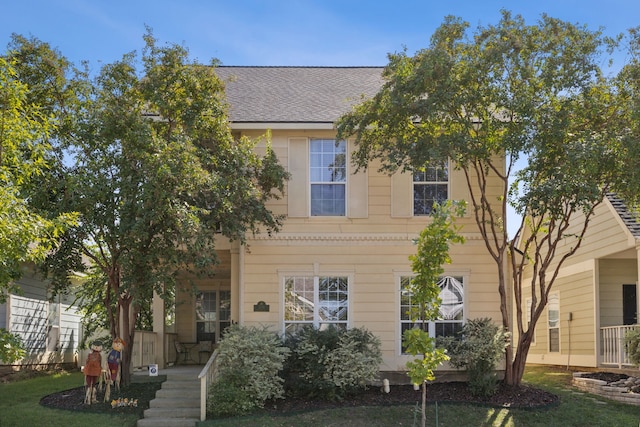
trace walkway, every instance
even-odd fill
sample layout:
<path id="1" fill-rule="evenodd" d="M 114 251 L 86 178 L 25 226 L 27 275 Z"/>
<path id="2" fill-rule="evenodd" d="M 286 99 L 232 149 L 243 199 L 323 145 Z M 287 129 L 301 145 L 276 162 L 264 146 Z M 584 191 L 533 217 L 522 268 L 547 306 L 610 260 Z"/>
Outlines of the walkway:
<path id="1" fill-rule="evenodd" d="M 159 375 L 167 375 L 167 380 L 162 385 L 161 389 L 156 394 L 156 398 L 150 401 L 150 408 L 144 411 L 144 418 L 138 420 L 137 427 L 195 427 L 200 418 L 200 383 L 198 376 L 202 369 L 203 365 L 188 365 L 184 366 L 177 366 L 159 370 Z M 147 375 L 146 371 L 139 373 Z"/>

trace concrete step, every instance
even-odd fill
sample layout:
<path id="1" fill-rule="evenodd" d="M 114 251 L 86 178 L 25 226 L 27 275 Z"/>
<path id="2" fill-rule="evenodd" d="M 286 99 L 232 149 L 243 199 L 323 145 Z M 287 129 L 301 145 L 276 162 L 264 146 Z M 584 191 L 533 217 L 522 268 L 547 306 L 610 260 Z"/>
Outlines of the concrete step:
<path id="1" fill-rule="evenodd" d="M 196 408 L 200 409 L 200 399 L 180 399 L 176 398 L 172 399 L 157 399 L 157 398 L 149 402 L 150 408 Z"/>
<path id="2" fill-rule="evenodd" d="M 196 380 L 180 381 L 166 380 L 168 381 L 163 382 L 162 387 L 164 389 L 178 388 L 189 389 L 200 388 L 200 381 Z"/>
<path id="3" fill-rule="evenodd" d="M 162 388 L 156 392 L 156 398 L 171 398 L 198 399 L 199 401 L 200 395 L 200 388 L 194 389 L 166 388 Z"/>
<path id="4" fill-rule="evenodd" d="M 149 408 L 144 411 L 144 418 L 168 419 L 175 418 L 181 419 L 182 418 L 198 418 L 200 415 L 200 408 L 166 408 Z"/>
<path id="5" fill-rule="evenodd" d="M 179 418 L 167 419 L 146 418 L 137 420 L 137 427 L 195 427 L 198 422 L 200 421 L 199 418 L 189 418 L 177 419 Z"/>

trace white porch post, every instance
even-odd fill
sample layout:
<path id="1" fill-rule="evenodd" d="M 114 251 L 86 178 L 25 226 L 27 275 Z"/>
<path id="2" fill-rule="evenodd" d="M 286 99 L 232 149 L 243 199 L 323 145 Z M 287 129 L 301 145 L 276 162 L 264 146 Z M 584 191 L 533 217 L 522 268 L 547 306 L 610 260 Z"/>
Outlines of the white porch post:
<path id="1" fill-rule="evenodd" d="M 239 242 L 234 242 L 231 247 L 230 252 L 231 256 L 230 269 L 230 281 L 231 301 L 230 320 L 234 323 L 240 323 L 240 279 L 240 272 L 241 268 L 240 263 L 240 252 L 241 250 Z"/>
<path id="2" fill-rule="evenodd" d="M 152 303 L 153 323 L 153 331 L 156 337 L 155 347 L 155 363 L 157 363 L 160 368 L 164 369 L 166 366 L 167 352 L 165 336 L 165 319 L 166 315 L 165 310 L 164 301 L 154 290 Z"/>

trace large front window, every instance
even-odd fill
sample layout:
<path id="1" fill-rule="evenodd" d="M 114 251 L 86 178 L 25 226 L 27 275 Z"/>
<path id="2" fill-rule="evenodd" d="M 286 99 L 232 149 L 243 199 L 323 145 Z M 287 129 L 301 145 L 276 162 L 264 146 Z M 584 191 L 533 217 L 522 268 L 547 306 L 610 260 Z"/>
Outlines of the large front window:
<path id="1" fill-rule="evenodd" d="M 413 176 L 414 215 L 430 215 L 433 209 L 434 203 L 442 203 L 448 199 L 449 183 L 448 162 L 440 162 L 430 164 L 422 170 L 414 171 Z"/>
<path id="2" fill-rule="evenodd" d="M 224 331 L 230 324 L 230 313 L 231 293 L 227 290 L 222 290 L 218 291 L 209 291 L 199 292 L 196 296 L 196 321 L 197 341 L 210 341 L 214 343 L 218 341 Z"/>
<path id="3" fill-rule="evenodd" d="M 410 289 L 411 277 L 403 277 L 400 279 L 401 291 L 400 306 L 401 319 L 401 331 L 403 335 L 406 330 L 416 327 L 424 327 L 428 330 L 431 337 L 446 336 L 454 336 L 462 329 L 464 318 L 464 286 L 462 277 L 444 276 L 438 281 L 438 285 L 441 289 L 439 295 L 441 302 L 438 315 L 438 319 L 429 321 L 419 320 L 412 320 L 412 314 L 418 309 L 418 305 L 414 299 Z"/>
<path id="4" fill-rule="evenodd" d="M 346 211 L 346 141 L 336 141 L 332 139 L 311 139 L 310 144 L 310 169 L 311 201 L 311 216 L 344 216 Z"/>
<path id="5" fill-rule="evenodd" d="M 285 304 L 285 312 L 284 316 L 285 332 L 292 333 L 307 325 L 322 329 L 330 325 L 346 329 L 348 318 L 348 277 L 310 276 L 291 276 L 285 278 L 284 284 Z"/>

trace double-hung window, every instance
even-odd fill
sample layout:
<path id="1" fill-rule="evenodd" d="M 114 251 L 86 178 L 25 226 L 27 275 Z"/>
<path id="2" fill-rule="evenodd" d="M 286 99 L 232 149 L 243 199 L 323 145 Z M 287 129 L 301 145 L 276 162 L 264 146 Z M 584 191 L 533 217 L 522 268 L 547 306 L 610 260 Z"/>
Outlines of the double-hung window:
<path id="1" fill-rule="evenodd" d="M 449 166 L 447 161 L 443 162 L 435 162 L 428 165 L 423 170 L 414 171 L 413 175 L 414 215 L 430 215 L 433 209 L 434 203 L 442 203 L 448 199 L 449 195 Z"/>
<path id="2" fill-rule="evenodd" d="M 338 141 L 331 139 L 310 139 L 310 172 L 311 216 L 345 216 L 346 210 L 346 179 L 347 175 L 346 160 L 347 154 L 345 141 Z"/>
<path id="3" fill-rule="evenodd" d="M 348 284 L 348 277 L 340 276 L 290 276 L 284 278 L 284 295 L 285 309 L 284 318 L 285 332 L 292 333 L 307 325 L 322 329 L 331 325 L 341 328 L 347 328 L 349 303 Z"/>
<path id="4" fill-rule="evenodd" d="M 560 352 L 560 327 L 559 304 L 559 298 L 558 294 L 552 294 L 549 296 L 547 310 L 548 308 L 548 322 L 549 344 L 549 352 Z"/>
<path id="5" fill-rule="evenodd" d="M 411 313 L 418 309 L 418 305 L 413 298 L 410 285 L 411 281 L 411 277 L 401 277 L 400 282 L 401 291 L 400 304 L 400 310 L 401 332 L 403 335 L 406 330 L 416 327 L 426 327 L 431 337 L 446 336 L 455 336 L 458 332 L 462 330 L 464 318 L 464 280 L 462 277 L 450 276 L 442 276 L 438 282 L 438 286 L 441 288 L 439 295 L 441 302 L 439 309 L 438 319 L 431 321 L 427 321 L 419 319 L 413 321 Z"/>

